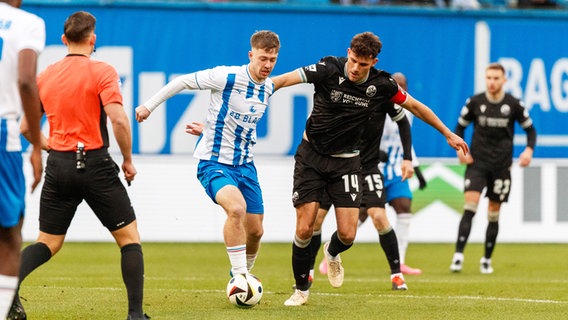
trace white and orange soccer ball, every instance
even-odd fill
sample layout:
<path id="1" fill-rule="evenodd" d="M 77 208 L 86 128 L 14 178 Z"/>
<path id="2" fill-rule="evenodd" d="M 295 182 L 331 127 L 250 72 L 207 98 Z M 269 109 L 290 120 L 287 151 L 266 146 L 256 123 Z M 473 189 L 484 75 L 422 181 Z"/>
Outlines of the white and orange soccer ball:
<path id="1" fill-rule="evenodd" d="M 226 290 L 229 301 L 233 304 L 239 307 L 248 308 L 255 306 L 260 302 L 263 294 L 263 288 L 260 280 L 255 276 L 251 274 L 237 274 L 229 280 Z"/>

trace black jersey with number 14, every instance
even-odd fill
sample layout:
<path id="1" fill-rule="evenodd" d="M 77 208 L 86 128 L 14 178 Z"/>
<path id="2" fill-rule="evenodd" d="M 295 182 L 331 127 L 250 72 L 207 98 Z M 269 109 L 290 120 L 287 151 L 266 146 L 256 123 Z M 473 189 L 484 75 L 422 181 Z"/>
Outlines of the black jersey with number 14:
<path id="1" fill-rule="evenodd" d="M 367 122 L 376 108 L 382 108 L 385 102 L 392 101 L 399 104 L 406 100 L 406 93 L 387 72 L 371 68 L 367 79 L 362 83 L 356 84 L 348 79 L 345 69 L 347 58 L 330 56 L 321 59 L 318 63 L 304 67 L 300 70 L 305 81 L 314 85 L 315 89 L 312 113 L 307 121 L 305 130 L 308 139 L 318 153 L 330 155 L 359 151 L 361 147 L 361 139 Z"/>

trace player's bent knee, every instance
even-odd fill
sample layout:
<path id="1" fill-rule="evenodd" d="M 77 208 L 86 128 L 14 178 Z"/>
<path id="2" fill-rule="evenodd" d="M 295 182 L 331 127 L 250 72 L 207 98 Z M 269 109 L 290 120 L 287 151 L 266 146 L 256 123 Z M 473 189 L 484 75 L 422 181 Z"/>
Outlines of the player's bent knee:
<path id="1" fill-rule="evenodd" d="M 257 229 L 259 228 L 252 229 L 248 228 L 247 231 L 247 236 L 255 239 L 260 240 L 262 237 L 264 233 L 264 229 L 263 228 Z"/>
<path id="2" fill-rule="evenodd" d="M 301 239 L 311 239 L 311 238 L 313 234 L 313 228 L 312 228 L 307 225 L 298 225 L 296 228 L 296 235 Z"/>
<path id="3" fill-rule="evenodd" d="M 348 245 L 352 244 L 354 242 L 356 234 L 356 232 L 341 232 L 341 234 L 338 230 L 338 234 L 337 234 L 339 239 L 343 244 Z"/>

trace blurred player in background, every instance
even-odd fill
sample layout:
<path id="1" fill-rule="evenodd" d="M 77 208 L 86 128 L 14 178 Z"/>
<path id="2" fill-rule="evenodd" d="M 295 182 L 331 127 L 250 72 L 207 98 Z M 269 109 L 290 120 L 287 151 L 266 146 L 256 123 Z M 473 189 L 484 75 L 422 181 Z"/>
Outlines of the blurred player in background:
<path id="1" fill-rule="evenodd" d="M 396 230 L 400 255 L 400 268 L 402 273 L 412 275 L 421 274 L 422 270 L 410 267 L 405 263 L 411 220 L 413 215 L 411 211 L 412 193 L 410 188 L 408 179 L 405 179 L 401 168 L 405 152 L 401 141 L 398 127 L 394 122 L 387 118 L 385 122 L 383 134 L 380 147 L 387 155 L 387 160 L 379 164 L 384 177 L 384 186 L 386 194 L 386 199 L 388 203 L 396 211 Z M 425 189 L 427 183 L 423 176 L 419 166 L 419 162 L 412 147 L 412 165 L 417 178 L 419 182 L 419 190 Z M 408 90 L 406 77 L 402 73 L 398 72 L 391 75 L 404 90 Z M 405 111 L 410 123 L 411 123 L 413 118 L 411 112 Z"/>
<path id="2" fill-rule="evenodd" d="M 125 187 L 118 177 L 120 169 L 108 153 L 109 140 L 106 117 L 111 121 L 115 138 L 123 157 L 122 170 L 129 185 L 137 173 L 132 161 L 130 122 L 123 108 L 119 76 L 114 68 L 106 63 L 90 59 L 96 40 L 95 28 L 96 18 L 86 11 L 79 11 L 69 15 L 64 24 L 64 33 L 61 38 L 69 53 L 61 60 L 47 67 L 37 78 L 41 102 L 50 126 L 49 137 L 42 137 L 44 147 L 49 153 L 46 169 L 46 175 L 40 200 L 39 233 L 37 241 L 23 249 L 20 271 L 20 283 L 36 269 L 51 259 L 62 248 L 66 234 L 76 212 L 77 207 L 84 199 L 98 219 L 111 233 L 120 249 L 122 277 L 126 287 L 128 302 L 128 320 L 150 319 L 143 313 L 144 262 L 135 213 Z M 17 295 L 9 315 L 10 320 L 27 318 L 20 300 Z M 29 139 L 29 124 L 23 120 L 21 127 L 23 135 Z"/>
<path id="3" fill-rule="evenodd" d="M 343 284 L 344 271 L 339 254 L 352 246 L 357 230 L 359 211 L 363 188 L 363 180 L 359 153 L 364 126 L 372 112 L 388 101 L 399 104 L 412 112 L 442 133 L 451 147 L 467 153 L 468 148 L 463 139 L 452 133 L 429 108 L 406 93 L 387 72 L 374 69 L 382 44 L 377 36 L 370 32 L 364 32 L 354 36 L 347 51 L 347 57 L 324 57 L 318 63 L 303 67 L 273 78 L 276 89 L 301 83 L 313 83 L 315 88 L 313 109 L 307 121 L 303 139 L 295 153 L 294 184 L 292 198 L 296 213 L 296 227 L 292 251 L 292 267 L 296 284 L 296 291 L 284 304 L 288 306 L 299 306 L 307 303 L 309 294 L 309 275 L 311 259 L 311 240 L 313 233 L 313 228 L 323 193 L 327 192 L 335 206 L 337 231 L 332 234 L 331 241 L 324 245 L 324 253 L 328 260 L 328 280 L 333 287 L 339 287 Z"/>
<path id="4" fill-rule="evenodd" d="M 41 110 L 36 78 L 38 56 L 45 46 L 45 25 L 43 20 L 37 16 L 20 9 L 22 1 L 0 1 L 0 320 L 5 318 L 12 303 L 18 283 L 18 272 L 20 264 L 22 239 L 21 231 L 25 212 L 25 200 L 26 190 L 24 173 L 22 168 L 23 162 L 21 150 L 19 122 L 23 115 L 29 123 L 30 138 L 33 148 L 30 158 L 33 170 L 34 178 L 31 189 L 32 193 L 40 181 L 43 169 L 41 154 L 41 133 L 40 128 Z"/>
<path id="5" fill-rule="evenodd" d="M 268 99 L 273 93 L 274 85 L 269 76 L 276 63 L 280 46 L 279 36 L 273 32 L 264 30 L 255 32 L 250 39 L 249 64 L 240 66 L 221 66 L 184 75 L 175 79 L 162 88 L 144 104 L 136 108 L 136 117 L 139 123 L 146 120 L 159 105 L 184 89 L 211 90 L 211 97 L 205 127 L 196 122 L 187 126 L 186 132 L 197 135 L 203 134 L 198 141 L 193 155 L 199 159 L 197 176 L 209 197 L 224 209 L 227 215 L 223 231 L 226 250 L 232 267 L 231 274 L 247 273 L 251 270 L 257 257 L 263 232 L 262 224 L 264 211 L 263 199 L 256 168 L 253 161 L 253 147 L 256 143 L 256 127 L 268 105 Z"/>
<path id="6" fill-rule="evenodd" d="M 463 138 L 466 127 L 473 123 L 473 132 L 471 146 L 471 154 L 464 155 L 457 153 L 460 163 L 467 164 L 464 185 L 464 212 L 459 225 L 455 251 L 450 268 L 451 272 L 460 272 L 463 266 L 464 258 L 464 250 L 471 230 L 472 220 L 477 210 L 482 190 L 486 188 L 486 196 L 489 200 L 488 207 L 488 224 L 486 233 L 484 254 L 480 261 L 480 273 L 485 274 L 493 273 L 491 259 L 496 243 L 499 227 L 499 219 L 501 204 L 508 201 L 511 185 L 511 167 L 513 160 L 513 142 L 515 121 L 519 123 L 527 135 L 527 143 L 526 147 L 519 157 L 519 164 L 522 168 L 531 164 L 537 134 L 527 110 L 519 100 L 503 90 L 506 79 L 504 67 L 498 63 L 492 63 L 486 69 L 486 91 L 468 98 L 462 109 L 455 132 Z"/>

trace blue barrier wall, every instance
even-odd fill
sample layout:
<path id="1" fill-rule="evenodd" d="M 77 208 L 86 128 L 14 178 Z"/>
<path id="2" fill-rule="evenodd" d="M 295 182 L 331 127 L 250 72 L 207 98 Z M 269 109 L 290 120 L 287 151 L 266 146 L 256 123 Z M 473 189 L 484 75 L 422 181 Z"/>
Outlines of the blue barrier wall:
<path id="1" fill-rule="evenodd" d="M 38 4 L 24 0 L 24 8 L 44 18 L 47 26 L 47 48 L 42 57 L 43 65 L 61 58 L 65 53 L 60 41 L 63 22 L 68 15 L 77 10 L 87 10 L 97 16 L 97 59 L 108 61 L 116 67 L 125 85 L 125 104 L 129 113 L 174 76 L 219 65 L 239 65 L 248 63 L 249 37 L 255 30 L 270 29 L 280 34 L 282 47 L 274 75 L 316 62 L 325 55 L 345 55 L 352 35 L 364 31 L 373 31 L 383 40 L 383 50 L 379 57 L 378 67 L 392 72 L 401 70 L 408 76 L 410 93 L 431 107 L 450 128 L 454 127 L 460 110 L 467 97 L 484 88 L 483 71 L 488 62 L 499 61 L 506 65 L 509 78 L 508 90 L 525 101 L 540 135 L 535 157 L 548 158 L 568 157 L 568 44 L 565 40 L 568 27 L 568 14 L 560 11 L 506 11 L 502 10 L 460 11 L 428 8 L 356 7 L 238 3 L 141 3 L 117 1 L 102 5 L 90 2 Z M 171 98 L 161 116 L 155 116 L 140 126 L 133 121 L 134 151 L 140 153 L 190 153 L 193 146 L 176 143 L 185 138 L 181 128 L 187 119 L 198 120 L 208 101 L 201 94 L 188 93 Z M 259 146 L 268 141 L 262 148 L 262 154 L 292 154 L 299 141 L 310 103 L 310 91 L 293 89 L 286 100 L 275 95 L 271 104 L 283 109 L 270 108 L 259 128 Z M 413 130 L 415 147 L 418 155 L 424 157 L 455 157 L 454 151 L 447 146 L 443 137 L 419 120 L 415 120 Z M 272 123 L 277 122 L 286 130 L 277 133 L 286 138 L 281 146 L 275 136 Z M 525 140 L 523 132 L 519 130 L 518 144 L 523 147 Z M 521 149 L 516 147 L 517 156 Z"/>

